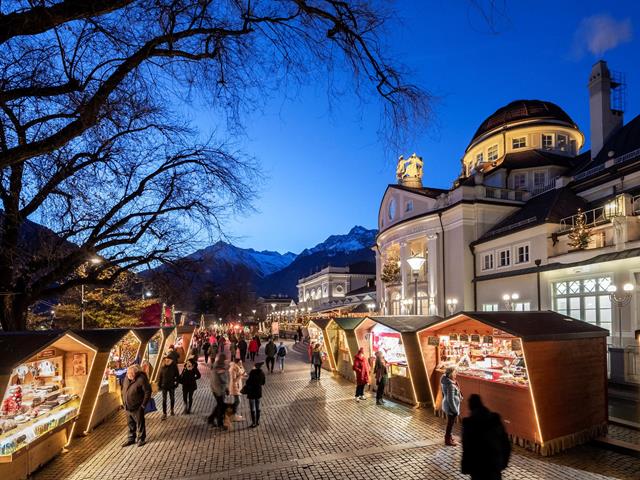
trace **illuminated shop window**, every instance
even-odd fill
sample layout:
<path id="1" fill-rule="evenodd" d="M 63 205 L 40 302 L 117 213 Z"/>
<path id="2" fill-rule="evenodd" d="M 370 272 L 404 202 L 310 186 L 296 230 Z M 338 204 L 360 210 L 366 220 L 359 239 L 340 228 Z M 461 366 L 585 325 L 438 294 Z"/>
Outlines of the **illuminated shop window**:
<path id="1" fill-rule="evenodd" d="M 608 289 L 612 282 L 611 276 L 557 282 L 553 283 L 553 306 L 555 311 L 579 319 L 606 329 L 611 330 L 612 312 Z"/>

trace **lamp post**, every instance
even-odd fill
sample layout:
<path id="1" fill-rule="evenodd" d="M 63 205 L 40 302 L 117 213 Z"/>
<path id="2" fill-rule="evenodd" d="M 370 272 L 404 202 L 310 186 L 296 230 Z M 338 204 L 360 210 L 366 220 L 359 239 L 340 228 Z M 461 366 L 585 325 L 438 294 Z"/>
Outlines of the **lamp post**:
<path id="1" fill-rule="evenodd" d="M 625 283 L 620 293 L 615 285 L 611 285 L 608 289 L 610 299 L 618 308 L 618 333 L 619 347 L 623 347 L 622 332 L 622 308 L 630 303 L 633 295 L 634 286 L 630 283 Z"/>
<path id="2" fill-rule="evenodd" d="M 426 260 L 423 256 L 415 255 L 407 259 L 407 261 L 413 273 L 414 281 L 414 299 L 415 303 L 414 314 L 417 315 L 419 314 L 418 309 L 418 282 L 419 272 Z"/>
<path id="3" fill-rule="evenodd" d="M 85 306 L 85 283 L 81 284 L 81 329 L 84 330 L 85 326 L 84 318 Z M 93 257 L 89 259 L 88 263 L 95 265 L 99 264 L 102 260 L 98 257 Z"/>
<path id="4" fill-rule="evenodd" d="M 505 308 L 510 311 L 514 309 L 514 302 L 518 300 L 520 297 L 518 293 L 513 293 L 511 294 L 504 294 L 502 298 L 505 304 Z"/>
<path id="5" fill-rule="evenodd" d="M 458 302 L 457 298 L 451 298 L 446 300 L 447 307 L 449 311 L 449 315 L 453 315 L 456 309 Z"/>

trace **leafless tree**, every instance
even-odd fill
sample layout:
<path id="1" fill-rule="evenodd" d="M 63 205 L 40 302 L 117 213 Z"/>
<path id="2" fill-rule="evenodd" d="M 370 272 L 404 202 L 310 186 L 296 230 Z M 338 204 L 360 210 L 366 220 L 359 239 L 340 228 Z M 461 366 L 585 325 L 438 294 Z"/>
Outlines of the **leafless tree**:
<path id="1" fill-rule="evenodd" d="M 402 72 L 382 55 L 381 36 L 388 15 L 381 2 L 322 0 L 20 0 L 0 3 L 0 192 L 3 208 L 0 229 L 0 321 L 4 330 L 24 329 L 27 306 L 39 298 L 54 296 L 82 283 L 107 283 L 120 273 L 178 254 L 198 229 L 217 230 L 229 214 L 250 204 L 256 169 L 254 161 L 235 149 L 229 138 L 242 130 L 241 115 L 259 105 L 272 91 L 302 84 L 321 74 L 330 77 L 334 69 L 350 71 L 357 95 L 375 94 L 382 99 L 386 129 L 394 134 L 427 118 L 429 97 L 416 86 L 404 84 Z M 213 135 L 206 141 L 180 117 L 178 104 L 196 96 L 206 98 L 227 134 Z M 87 261 L 96 254 L 105 260 L 96 266 Z M 50 228 L 45 231 L 35 228 L 29 220 Z"/>

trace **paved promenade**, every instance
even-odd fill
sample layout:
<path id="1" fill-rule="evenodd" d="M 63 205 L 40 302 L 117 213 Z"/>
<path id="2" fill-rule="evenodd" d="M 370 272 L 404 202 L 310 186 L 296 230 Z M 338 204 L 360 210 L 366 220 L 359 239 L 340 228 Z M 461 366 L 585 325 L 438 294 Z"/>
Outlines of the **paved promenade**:
<path id="1" fill-rule="evenodd" d="M 469 479 L 459 473 L 460 448 L 443 447 L 443 422 L 425 410 L 418 410 L 392 403 L 384 407 L 375 406 L 375 401 L 357 402 L 353 399 L 353 385 L 324 371 L 321 383 L 310 382 L 309 369 L 299 354 L 290 348 L 285 372 L 268 375 L 263 400 L 262 424 L 256 429 L 248 428 L 249 422 L 236 422 L 230 432 L 219 432 L 206 424 L 206 418 L 212 409 L 213 401 L 208 384 L 208 369 L 201 364 L 203 375 L 194 399 L 194 414 L 171 417 L 162 423 L 159 411 L 147 417 L 148 438 L 146 447 L 119 447 L 126 439 L 126 422 L 122 411 L 85 438 L 74 441 L 66 454 L 59 456 L 35 475 L 36 480 L 87 479 L 129 480 L 134 479 L 246 480 L 291 479 Z M 591 446 L 583 446 L 554 457 L 544 459 L 516 447 L 505 480 L 592 480 L 608 478 L 640 479 L 640 459 L 607 451 Z M 241 413 L 248 419 L 248 402 L 243 401 Z M 181 397 L 175 413 L 182 413 L 181 394 L 178 390 L 176 398 Z M 156 400 L 161 407 L 161 398 L 157 395 Z"/>

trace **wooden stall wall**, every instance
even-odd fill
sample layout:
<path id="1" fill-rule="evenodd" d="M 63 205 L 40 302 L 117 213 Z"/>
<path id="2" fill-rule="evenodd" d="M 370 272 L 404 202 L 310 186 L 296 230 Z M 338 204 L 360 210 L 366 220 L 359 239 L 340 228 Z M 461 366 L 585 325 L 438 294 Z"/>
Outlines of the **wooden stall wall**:
<path id="1" fill-rule="evenodd" d="M 82 436 L 93 428 L 89 424 L 93 410 L 99 395 L 104 374 L 110 354 L 110 351 L 99 352 L 95 355 L 95 359 L 90 370 L 84 395 L 81 401 L 78 417 L 76 421 L 76 426 L 74 436 Z"/>
<path id="2" fill-rule="evenodd" d="M 542 437 L 544 442 L 540 453 L 550 455 L 606 433 L 607 425 L 607 408 L 606 338 L 601 337 L 566 341 L 550 341 L 528 342 L 523 343 L 532 391 L 535 399 Z"/>
<path id="3" fill-rule="evenodd" d="M 353 371 L 353 366 L 352 361 L 353 357 L 358 350 L 356 336 L 354 330 L 345 330 L 344 333 L 346 340 L 346 345 L 340 345 L 338 356 L 337 367 L 338 371 L 342 376 L 350 381 L 355 382 L 355 375 Z"/>
<path id="4" fill-rule="evenodd" d="M 422 358 L 418 336 L 415 332 L 402 333 L 402 339 L 404 346 L 407 359 L 409 378 L 413 385 L 410 392 L 413 402 L 421 406 L 431 405 L 431 399 L 428 390 L 428 381 Z"/>

